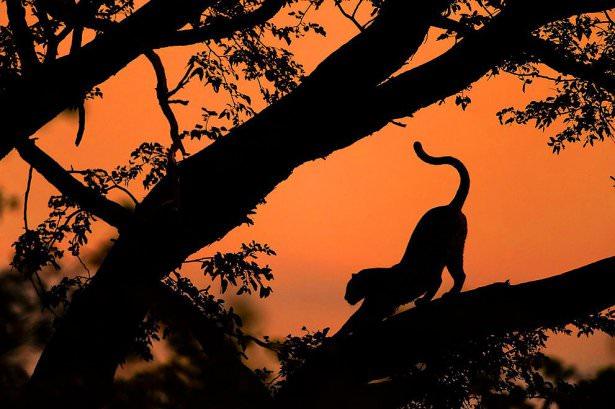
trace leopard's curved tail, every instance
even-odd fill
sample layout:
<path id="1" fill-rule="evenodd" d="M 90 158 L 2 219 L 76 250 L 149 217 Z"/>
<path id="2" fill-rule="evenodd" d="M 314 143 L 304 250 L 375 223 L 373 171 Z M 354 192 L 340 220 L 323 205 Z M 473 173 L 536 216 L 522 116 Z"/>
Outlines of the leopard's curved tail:
<path id="1" fill-rule="evenodd" d="M 421 143 L 417 141 L 414 144 L 414 149 L 418 157 L 425 162 L 432 165 L 449 165 L 455 168 L 458 172 L 460 176 L 460 183 L 457 191 L 449 206 L 456 208 L 460 210 L 463 206 L 468 195 L 470 186 L 470 177 L 467 169 L 461 161 L 455 157 L 449 156 L 435 157 L 428 154 L 424 151 Z"/>

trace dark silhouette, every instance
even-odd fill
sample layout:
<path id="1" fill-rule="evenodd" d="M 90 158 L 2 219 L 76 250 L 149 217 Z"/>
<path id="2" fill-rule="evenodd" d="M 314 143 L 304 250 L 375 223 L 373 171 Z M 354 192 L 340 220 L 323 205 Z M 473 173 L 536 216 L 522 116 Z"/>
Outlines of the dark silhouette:
<path id="1" fill-rule="evenodd" d="M 251 242 L 235 253 L 213 255 L 206 260 L 186 259 L 245 222 L 260 203 L 300 165 L 345 148 L 389 124 L 450 97 L 464 109 L 471 100 L 463 93 L 483 76 L 505 73 L 518 77 L 526 87 L 533 81 L 549 81 L 554 95 L 520 109 L 506 108 L 499 114 L 502 123 L 566 124 L 548 143 L 554 151 L 578 140 L 590 145 L 612 136 L 613 57 L 615 24 L 609 13 L 613 0 L 424 1 L 374 0 L 334 1 L 335 6 L 358 27 L 357 35 L 328 56 L 307 76 L 286 45 L 308 34 L 325 34 L 311 14 L 323 1 L 148 0 L 135 9 L 130 0 L 5 0 L 0 35 L 0 159 L 16 148 L 23 159 L 61 193 L 50 198 L 50 217 L 37 226 L 29 226 L 24 216 L 24 234 L 16 241 L 13 266 L 37 292 L 38 302 L 45 312 L 59 314 L 21 399 L 23 407 L 101 408 L 113 397 L 117 369 L 136 347 L 145 353 L 159 333 L 159 321 L 196 340 L 211 372 L 232 397 L 219 394 L 218 407 L 366 407 L 397 407 L 417 402 L 418 407 L 433 407 L 421 391 L 433 391 L 428 399 L 455 391 L 453 403 L 498 391 L 509 393 L 521 382 L 533 391 L 531 363 L 535 351 L 511 358 L 501 353 L 520 340 L 519 352 L 547 335 L 528 331 L 575 322 L 584 328 L 608 330 L 613 317 L 598 314 L 615 303 L 615 259 L 608 258 L 554 278 L 513 286 L 491 286 L 445 300 L 437 300 L 369 327 L 356 336 L 324 343 L 325 331 L 287 339 L 279 349 L 287 376 L 274 394 L 241 360 L 248 335 L 241 332 L 240 318 L 213 294 L 193 286 L 180 270 L 183 262 L 198 262 L 207 278 L 243 294 L 268 295 L 271 272 L 254 261 L 254 254 L 271 250 Z M 158 103 L 168 123 L 169 146 L 144 141 L 132 152 L 129 162 L 112 169 L 65 169 L 29 139 L 54 117 L 86 100 L 103 96 L 96 87 L 145 54 L 156 74 Z M 116 229 L 116 240 L 90 277 L 67 277 L 49 289 L 42 275 L 59 264 L 63 254 L 78 256 L 97 218 Z M 203 122 L 183 133 L 172 108 L 187 103 L 179 94 L 189 81 L 200 82 L 208 90 L 225 96 L 228 108 L 203 107 Z M 164 64 L 153 50 L 188 44 L 196 48 L 176 86 L 169 86 Z M 449 373 L 435 370 L 446 364 L 433 358 L 478 338 L 498 340 L 487 360 L 465 351 Z M 448 50 L 415 68 L 407 65 L 435 27 L 443 40 L 454 38 Z M 199 152 L 174 158 L 187 137 L 208 139 Z M 503 368 L 524 368 L 511 375 L 510 385 L 494 384 Z M 134 197 L 129 188 L 138 179 L 149 192 L 141 201 Z M 131 202 L 129 206 L 110 200 L 110 191 L 121 191 Z M 404 376 L 426 362 L 434 368 L 408 380 Z M 267 106 L 258 113 L 251 106 L 252 97 L 259 97 Z M 84 135 L 85 117 L 80 110 L 77 145 Z M 292 24 L 282 26 L 273 19 L 281 10 Z M 429 386 L 442 380 L 464 379 L 464 383 Z M 254 95 L 242 86 L 246 80 L 253 82 Z M 281 48 L 268 41 L 273 38 L 283 41 Z M 114 135 L 89 135 L 84 141 Z M 25 371 L 17 371 L 20 382 L 25 380 Z M 454 261 L 442 255 L 442 265 Z"/>
<path id="2" fill-rule="evenodd" d="M 414 142 L 414 148 L 417 156 L 428 164 L 437 165 L 450 165 L 459 172 L 460 180 L 458 190 L 449 205 L 436 207 L 430 210 L 421 218 L 411 236 L 406 250 L 400 262 L 389 268 L 368 268 L 354 274 L 348 283 L 344 299 L 352 305 L 364 299 L 362 305 L 344 325 L 336 335 L 343 335 L 391 315 L 399 306 L 414 301 L 417 306 L 430 301 L 441 286 L 443 269 L 446 267 L 454 280 L 454 285 L 448 294 L 456 294 L 460 292 L 466 277 L 463 267 L 463 259 L 464 247 L 467 234 L 467 220 L 461 210 L 469 192 L 470 182 L 469 173 L 461 161 L 453 157 L 432 157 L 425 152 L 420 142 Z"/>

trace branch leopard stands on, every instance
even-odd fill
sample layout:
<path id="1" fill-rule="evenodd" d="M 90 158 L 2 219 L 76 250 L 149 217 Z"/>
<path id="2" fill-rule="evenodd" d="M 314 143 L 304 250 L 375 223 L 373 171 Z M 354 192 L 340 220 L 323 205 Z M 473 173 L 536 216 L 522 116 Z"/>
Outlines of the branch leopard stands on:
<path id="1" fill-rule="evenodd" d="M 461 209 L 469 193 L 470 179 L 467 169 L 459 159 L 450 156 L 434 157 L 425 152 L 420 142 L 414 142 L 414 149 L 418 157 L 425 162 L 432 165 L 450 165 L 460 173 L 460 183 L 456 194 L 448 205 L 432 208 L 421 218 L 410 238 L 406 251 L 399 263 L 389 268 L 371 268 L 362 270 L 354 274 L 348 283 L 345 296 L 346 301 L 353 305 L 363 300 L 361 307 L 356 311 L 337 333 L 336 337 L 347 335 L 360 328 L 381 320 L 393 314 L 399 306 L 414 301 L 416 305 L 427 303 L 434 297 L 441 285 L 443 270 L 446 266 L 454 281 L 453 288 L 444 296 L 460 293 L 466 277 L 463 267 L 463 256 L 465 241 L 467 234 L 467 220 Z"/>

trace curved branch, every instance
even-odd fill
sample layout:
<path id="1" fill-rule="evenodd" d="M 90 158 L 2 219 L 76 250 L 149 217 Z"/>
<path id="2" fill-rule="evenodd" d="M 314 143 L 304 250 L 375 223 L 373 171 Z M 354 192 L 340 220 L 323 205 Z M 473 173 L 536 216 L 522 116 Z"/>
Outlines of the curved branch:
<path id="1" fill-rule="evenodd" d="M 172 143 L 172 152 L 180 151 L 184 157 L 187 153 L 182 143 L 180 135 L 178 122 L 172 109 L 169 103 L 169 91 L 165 69 L 161 59 L 153 50 L 147 50 L 144 54 L 151 64 L 155 72 L 157 83 L 156 89 L 157 99 L 161 109 L 168 122 L 170 130 L 169 130 Z"/>

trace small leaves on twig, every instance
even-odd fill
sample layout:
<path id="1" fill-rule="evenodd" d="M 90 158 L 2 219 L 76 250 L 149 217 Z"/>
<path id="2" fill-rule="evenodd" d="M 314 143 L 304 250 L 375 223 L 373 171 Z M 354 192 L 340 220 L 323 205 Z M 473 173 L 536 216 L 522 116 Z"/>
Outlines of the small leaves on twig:
<path id="1" fill-rule="evenodd" d="M 237 288 L 236 295 L 248 294 L 252 294 L 253 291 L 258 291 L 259 298 L 267 298 L 271 293 L 273 289 L 264 283 L 273 280 L 273 275 L 271 269 L 268 265 L 260 266 L 256 261 L 260 255 L 271 256 L 276 255 L 275 251 L 266 244 L 260 244 L 253 241 L 247 244 L 242 244 L 240 251 L 232 253 L 217 253 L 213 256 L 194 260 L 190 260 L 187 262 L 200 262 L 203 273 L 214 281 L 218 278 L 220 282 L 220 287 L 221 293 L 225 293 L 229 285 Z"/>

